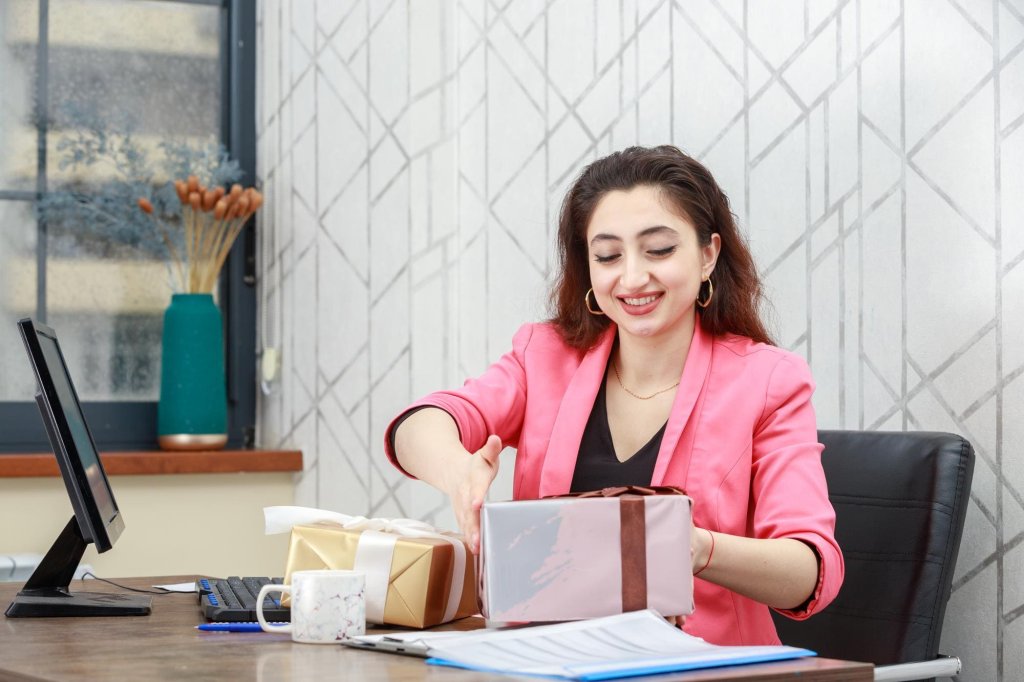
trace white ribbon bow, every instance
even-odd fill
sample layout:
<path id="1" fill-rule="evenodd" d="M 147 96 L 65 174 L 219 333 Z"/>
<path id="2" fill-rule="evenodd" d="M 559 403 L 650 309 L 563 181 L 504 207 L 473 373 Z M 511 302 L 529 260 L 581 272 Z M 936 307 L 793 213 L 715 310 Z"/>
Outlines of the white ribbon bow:
<path id="1" fill-rule="evenodd" d="M 369 622 L 382 623 L 393 554 L 399 536 L 421 538 L 433 538 L 447 541 L 453 546 L 454 566 L 443 622 L 453 620 L 461 600 L 464 583 L 466 560 L 465 546 L 460 536 L 446 531 L 441 531 L 422 521 L 402 518 L 393 519 L 352 516 L 326 510 L 294 506 L 273 506 L 264 508 L 266 535 L 289 532 L 293 526 L 325 522 L 336 524 L 347 530 L 362 531 L 357 547 L 353 568 L 366 573 L 366 615 Z"/>

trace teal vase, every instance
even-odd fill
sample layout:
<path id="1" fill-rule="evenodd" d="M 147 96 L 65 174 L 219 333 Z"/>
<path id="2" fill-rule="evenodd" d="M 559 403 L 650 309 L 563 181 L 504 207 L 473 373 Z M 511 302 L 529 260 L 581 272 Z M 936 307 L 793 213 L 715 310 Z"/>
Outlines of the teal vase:
<path id="1" fill-rule="evenodd" d="M 158 406 L 158 435 L 160 448 L 174 450 L 201 450 L 222 448 L 227 442 L 227 418 L 222 316 L 211 294 L 174 294 L 164 316 L 160 398 Z"/>

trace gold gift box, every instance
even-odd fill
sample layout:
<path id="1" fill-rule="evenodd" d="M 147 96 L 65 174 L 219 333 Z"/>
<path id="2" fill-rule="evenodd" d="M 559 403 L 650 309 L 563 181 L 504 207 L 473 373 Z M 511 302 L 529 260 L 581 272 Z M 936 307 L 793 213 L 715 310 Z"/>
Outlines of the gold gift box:
<path id="1" fill-rule="evenodd" d="M 455 553 L 451 543 L 443 539 L 399 536 L 395 545 L 389 576 L 383 623 L 424 629 L 443 622 L 452 581 Z M 284 582 L 289 583 L 292 572 L 302 570 L 329 569 L 352 569 L 362 531 L 350 530 L 328 523 L 293 526 Z M 455 618 L 466 617 L 477 613 L 475 561 L 467 545 L 465 572 L 461 597 Z"/>

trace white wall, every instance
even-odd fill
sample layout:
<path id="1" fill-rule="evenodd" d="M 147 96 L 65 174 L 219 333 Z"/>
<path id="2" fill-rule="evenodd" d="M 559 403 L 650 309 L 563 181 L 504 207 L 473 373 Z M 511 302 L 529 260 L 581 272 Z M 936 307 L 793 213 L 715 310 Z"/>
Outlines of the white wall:
<path id="1" fill-rule="evenodd" d="M 260 4 L 260 171 L 269 202 L 262 222 L 267 339 L 282 349 L 283 372 L 259 411 L 263 445 L 303 448 L 307 467 L 296 489 L 297 501 L 361 513 L 416 516 L 451 525 L 444 500 L 421 484 L 404 482 L 385 462 L 380 444 L 386 422 L 414 397 L 434 388 L 456 385 L 505 351 L 518 324 L 543 317 L 557 206 L 568 183 L 588 160 L 630 144 L 674 143 L 703 159 L 725 187 L 769 285 L 780 342 L 808 357 L 819 384 L 815 402 L 822 427 L 948 430 L 968 436 L 979 453 L 971 502 L 942 648 L 965 658 L 964 680 L 1013 679 L 1024 657 L 1024 470 L 1016 446 L 1024 436 L 1024 302 L 1024 7 L 1019 0 L 755 0 L 357 1 L 264 0 Z"/>

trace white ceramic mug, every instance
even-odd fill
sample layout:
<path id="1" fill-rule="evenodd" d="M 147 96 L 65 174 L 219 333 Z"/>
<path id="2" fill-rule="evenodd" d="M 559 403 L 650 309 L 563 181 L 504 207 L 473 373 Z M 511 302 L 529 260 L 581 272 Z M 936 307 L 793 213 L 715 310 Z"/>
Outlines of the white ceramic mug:
<path id="1" fill-rule="evenodd" d="M 257 617 L 262 629 L 267 632 L 290 633 L 293 641 L 307 643 L 334 643 L 347 638 L 365 634 L 365 573 L 351 570 L 309 570 L 293 572 L 290 585 L 267 584 L 262 587 L 257 600 Z M 266 621 L 263 611 L 264 598 L 272 592 L 291 593 L 291 623 L 282 625 L 271 625 Z"/>

